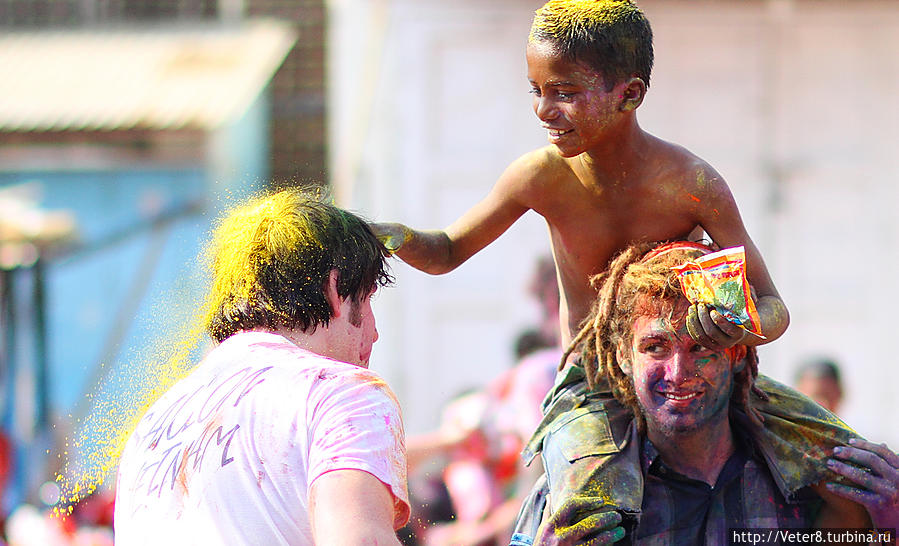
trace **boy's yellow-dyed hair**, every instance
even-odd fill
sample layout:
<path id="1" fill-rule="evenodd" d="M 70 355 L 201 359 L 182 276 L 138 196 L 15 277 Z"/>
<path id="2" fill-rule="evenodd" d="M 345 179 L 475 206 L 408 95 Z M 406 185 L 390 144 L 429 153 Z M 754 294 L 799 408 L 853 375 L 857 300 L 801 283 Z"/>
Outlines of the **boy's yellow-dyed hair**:
<path id="1" fill-rule="evenodd" d="M 679 276 L 672 268 L 712 251 L 701 249 L 691 242 L 689 247 L 668 249 L 660 253 L 651 253 L 661 245 L 655 243 L 631 245 L 619 254 L 605 271 L 591 279 L 593 286 L 598 289 L 598 296 L 587 319 L 582 324 L 582 328 L 567 349 L 562 359 L 561 368 L 572 352 L 578 354 L 590 388 L 607 383 L 617 400 L 632 411 L 641 430 L 646 426 L 637 402 L 633 381 L 619 367 L 617 352 L 618 346 L 631 347 L 633 340 L 633 325 L 639 316 L 665 316 L 672 318 L 678 302 L 685 299 L 680 285 Z M 749 388 L 757 375 L 757 353 L 755 347 L 747 346 L 746 364 L 735 377 L 735 386 L 732 400 L 748 413 L 750 409 Z"/>
<path id="2" fill-rule="evenodd" d="M 570 61 L 583 63 L 603 76 L 608 91 L 617 83 L 632 77 L 640 77 L 649 88 L 653 59 L 652 32 L 649 22 L 641 10 L 631 0 L 551 0 L 536 11 L 528 41 L 546 42 L 554 45 L 561 56 Z"/>
<path id="3" fill-rule="evenodd" d="M 338 270 L 337 290 L 340 297 L 359 301 L 379 287 L 392 283 L 386 261 L 388 253 L 362 218 L 326 202 L 320 191 L 290 189 L 255 199 L 228 212 L 216 227 L 207 251 L 207 260 L 211 269 L 212 284 L 205 313 L 205 329 L 214 340 L 221 341 L 241 330 L 286 327 L 309 331 L 329 323 L 332 313 L 324 290 L 332 269 Z"/>

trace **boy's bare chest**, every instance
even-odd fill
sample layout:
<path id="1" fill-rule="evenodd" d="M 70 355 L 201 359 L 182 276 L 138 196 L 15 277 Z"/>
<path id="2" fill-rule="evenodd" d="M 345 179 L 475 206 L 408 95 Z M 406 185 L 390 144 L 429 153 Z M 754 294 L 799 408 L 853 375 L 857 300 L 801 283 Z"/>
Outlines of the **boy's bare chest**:
<path id="1" fill-rule="evenodd" d="M 691 202 L 673 192 L 658 191 L 628 192 L 584 192 L 569 196 L 564 205 L 555 207 L 551 214 L 545 215 L 552 235 L 554 252 L 582 275 L 593 275 L 603 270 L 616 253 L 635 242 L 671 240 L 686 237 L 696 225 L 695 215 L 690 210 Z"/>

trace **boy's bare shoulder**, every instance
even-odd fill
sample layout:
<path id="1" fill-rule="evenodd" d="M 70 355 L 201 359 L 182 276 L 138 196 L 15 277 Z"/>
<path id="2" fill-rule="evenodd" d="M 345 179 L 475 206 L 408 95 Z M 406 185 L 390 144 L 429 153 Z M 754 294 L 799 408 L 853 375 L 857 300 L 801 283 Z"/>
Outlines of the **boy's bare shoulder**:
<path id="1" fill-rule="evenodd" d="M 739 221 L 739 211 L 729 186 L 721 174 L 709 163 L 684 147 L 680 145 L 659 140 L 656 157 L 660 159 L 661 168 L 657 172 L 655 177 L 659 185 L 664 187 L 663 192 L 672 199 L 671 203 L 677 203 L 677 208 L 707 230 L 722 223 L 733 225 Z"/>
<path id="2" fill-rule="evenodd" d="M 526 185 L 530 189 L 536 189 L 540 186 L 556 183 L 561 179 L 570 178 L 574 175 L 568 160 L 561 156 L 554 146 L 545 146 L 522 155 L 508 166 L 507 173 L 514 173 L 515 177 L 522 185 Z"/>
<path id="3" fill-rule="evenodd" d="M 546 146 L 524 154 L 510 164 L 503 176 L 509 190 L 529 195 L 533 197 L 538 197 L 542 191 L 557 188 L 560 183 L 576 177 L 568 161 L 560 155 L 553 146 Z"/>
<path id="4" fill-rule="evenodd" d="M 658 139 L 657 155 L 665 159 L 661 162 L 665 179 L 679 183 L 687 189 L 691 189 L 708 196 L 727 189 L 727 185 L 724 179 L 713 166 L 697 155 L 681 145 Z"/>
<path id="5" fill-rule="evenodd" d="M 547 177 L 569 176 L 572 175 L 572 170 L 567 160 L 559 155 L 558 151 L 552 146 L 546 146 L 524 154 L 511 164 L 509 168 L 513 168 L 521 174 L 523 178 L 541 180 Z"/>

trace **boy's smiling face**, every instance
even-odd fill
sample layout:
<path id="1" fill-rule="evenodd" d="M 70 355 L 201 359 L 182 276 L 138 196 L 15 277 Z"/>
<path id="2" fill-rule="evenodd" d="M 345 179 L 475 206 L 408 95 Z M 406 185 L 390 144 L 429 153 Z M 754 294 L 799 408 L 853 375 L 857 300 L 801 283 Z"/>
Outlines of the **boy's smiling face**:
<path id="1" fill-rule="evenodd" d="M 549 142 L 556 146 L 562 156 L 571 157 L 603 145 L 611 128 L 622 117 L 623 91 L 627 84 L 623 81 L 607 92 L 603 78 L 599 73 L 583 64 L 562 59 L 550 42 L 530 41 L 527 47 L 528 78 L 534 95 L 534 111 L 547 130 Z"/>

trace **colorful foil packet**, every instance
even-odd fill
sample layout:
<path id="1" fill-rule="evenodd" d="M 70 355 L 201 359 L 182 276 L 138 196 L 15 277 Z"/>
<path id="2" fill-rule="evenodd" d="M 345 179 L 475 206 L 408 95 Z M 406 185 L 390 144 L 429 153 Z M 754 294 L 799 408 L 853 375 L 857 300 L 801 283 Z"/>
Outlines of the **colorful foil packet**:
<path id="1" fill-rule="evenodd" d="M 751 297 L 746 272 L 744 246 L 739 246 L 708 254 L 673 268 L 679 274 L 683 291 L 688 300 L 694 304 L 701 303 L 710 305 L 730 321 L 763 340 L 759 316 Z"/>

